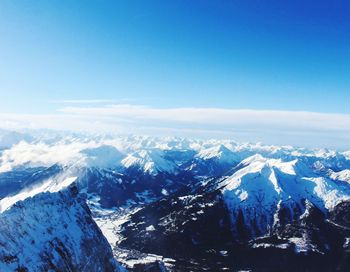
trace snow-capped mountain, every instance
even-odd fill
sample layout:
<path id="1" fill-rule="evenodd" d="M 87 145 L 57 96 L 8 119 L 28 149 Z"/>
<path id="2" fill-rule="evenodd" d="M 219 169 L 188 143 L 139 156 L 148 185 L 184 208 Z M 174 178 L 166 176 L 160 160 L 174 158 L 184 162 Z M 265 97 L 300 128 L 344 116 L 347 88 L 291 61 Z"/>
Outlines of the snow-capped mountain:
<path id="1" fill-rule="evenodd" d="M 41 255 L 48 254 L 57 268 L 65 260 L 58 251 L 47 246 L 50 241 L 59 239 L 65 245 L 64 254 L 72 260 L 62 271 L 69 271 L 67 267 L 80 269 L 82 263 L 86 263 L 86 256 L 97 251 L 83 252 L 71 251 L 83 242 L 73 233 L 58 226 L 58 217 L 63 222 L 77 218 L 85 222 L 84 226 L 72 221 L 68 224 L 81 233 L 93 234 L 95 241 L 100 241 L 96 248 L 108 256 L 110 250 L 98 233 L 95 223 L 88 224 L 89 210 L 113 249 L 114 258 L 131 270 L 140 271 L 151 269 L 175 271 L 188 271 L 217 270 L 229 268 L 234 270 L 263 268 L 271 272 L 272 262 L 277 270 L 283 268 L 283 257 L 295 263 L 284 271 L 294 271 L 306 267 L 308 271 L 331 271 L 336 265 L 339 271 L 346 271 L 350 220 L 347 215 L 350 211 L 350 157 L 348 153 L 324 149 L 310 149 L 287 146 L 268 146 L 261 144 L 238 143 L 230 140 L 196 140 L 176 138 L 159 138 L 132 136 L 65 135 L 47 136 L 38 133 L 27 140 L 15 141 L 0 151 L 0 216 L 7 225 L 16 224 L 18 214 L 28 213 L 27 217 L 21 217 L 24 228 L 18 230 L 19 235 L 13 242 L 10 255 L 2 251 L 3 256 L 16 256 L 22 243 L 27 251 L 15 258 L 2 257 L 4 267 L 24 267 L 27 252 L 34 252 L 33 263 L 27 262 L 28 270 L 41 271 L 46 264 Z M 28 243 L 27 233 L 32 236 L 39 235 L 41 217 L 50 211 L 54 214 L 44 227 L 52 230 L 53 236 L 44 236 L 34 245 Z M 73 182 L 78 193 L 71 201 L 67 201 L 67 189 Z M 5 231 L 0 242 L 15 234 L 15 229 L 11 232 Z M 95 260 L 96 265 L 101 266 L 100 260 Z M 100 271 L 111 271 L 105 267 Z M 80 218 L 85 211 L 84 219 Z M 283 256 L 281 260 L 275 256 Z"/>
<path id="2" fill-rule="evenodd" d="M 334 180 L 338 180 L 350 183 L 350 170 L 348 169 L 343 170 L 338 172 L 335 172 L 331 170 L 329 172 L 329 177 Z"/>
<path id="3" fill-rule="evenodd" d="M 165 155 L 163 151 L 159 149 L 149 149 L 151 150 L 145 149 L 147 150 L 143 150 L 135 152 L 126 156 L 121 162 L 125 168 L 138 168 L 149 174 L 155 175 L 160 172 L 169 173 L 177 173 L 177 165 L 173 161 L 165 159 Z"/>
<path id="4" fill-rule="evenodd" d="M 305 203 L 306 199 L 322 211 L 327 212 L 333 209 L 338 204 L 350 200 L 350 188 L 347 184 L 340 180 L 333 180 L 318 174 L 309 166 L 297 159 L 290 161 L 284 162 L 280 159 L 269 159 L 265 158 L 260 155 L 255 155 L 242 161 L 233 175 L 225 179 L 221 184 L 225 201 L 230 211 L 233 224 L 237 221 L 238 216 L 242 211 L 245 224 L 252 233 L 253 236 L 265 235 L 273 227 L 279 223 L 279 217 L 282 210 L 287 213 L 290 221 L 304 213 L 306 208 Z"/>
<path id="5" fill-rule="evenodd" d="M 221 161 L 223 163 L 228 163 L 233 164 L 238 161 L 238 157 L 234 155 L 236 154 L 235 153 L 222 144 L 215 146 L 201 150 L 199 152 L 197 156 L 196 157 L 206 160 L 211 159 L 217 159 Z"/>
<path id="6" fill-rule="evenodd" d="M 79 194 L 76 187 L 73 185 L 58 192 L 41 192 L 23 201 L 18 201 L 10 208 L 0 214 L 0 271 L 125 271 L 114 259 L 110 246 L 91 216 L 89 209 L 84 200 Z M 64 181 L 70 183 L 71 179 Z"/>
<path id="7" fill-rule="evenodd" d="M 223 144 L 219 144 L 206 148 L 200 149 L 193 159 L 186 164 L 183 164 L 187 167 L 185 169 L 197 175 L 210 176 L 218 176 L 222 175 L 235 166 L 239 162 L 239 158 L 234 152 L 229 149 Z"/>
<path id="8" fill-rule="evenodd" d="M 157 201 L 137 211 L 122 226 L 122 247 L 165 256 L 172 259 L 182 260 L 175 264 L 176 269 L 200 271 L 202 269 L 218 271 L 229 267 L 235 271 L 245 269 L 273 271 L 333 271 L 337 269 L 344 271 L 349 268 L 347 260 L 349 246 L 347 242 L 350 234 L 349 216 L 343 217 L 349 211 L 349 189 L 348 184 L 318 177 L 309 170 L 298 165 L 298 161 L 284 162 L 274 159 L 266 159 L 259 155 L 249 158 L 237 166 L 236 172 L 232 176 L 209 180 Z M 192 264 L 195 259 L 198 265 Z"/>
<path id="9" fill-rule="evenodd" d="M 24 141 L 31 142 L 34 138 L 29 134 L 13 131 L 11 131 L 0 129 L 0 150 L 3 149 L 9 148 L 14 145 L 20 142 L 20 141 Z"/>

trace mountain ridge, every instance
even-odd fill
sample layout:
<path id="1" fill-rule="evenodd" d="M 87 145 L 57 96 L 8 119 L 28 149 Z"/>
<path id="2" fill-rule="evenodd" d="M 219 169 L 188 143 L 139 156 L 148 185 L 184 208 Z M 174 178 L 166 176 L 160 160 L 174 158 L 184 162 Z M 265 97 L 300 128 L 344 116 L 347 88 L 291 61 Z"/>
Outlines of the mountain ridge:
<path id="1" fill-rule="evenodd" d="M 27 203 L 43 194 L 56 194 L 73 184 L 84 197 L 93 218 L 111 243 L 114 258 L 132 271 L 154 267 L 176 271 L 198 270 L 205 269 L 218 270 L 228 267 L 236 269 L 256 268 L 262 265 L 262 256 L 282 267 L 282 263 L 273 256 L 278 253 L 285 258 L 303 263 L 311 271 L 332 271 L 319 269 L 323 255 L 325 260 L 334 259 L 333 265 L 346 266 L 341 256 L 346 256 L 345 240 L 349 237 L 346 213 L 350 211 L 350 184 L 348 178 L 350 160 L 346 154 L 332 150 L 296 148 L 289 146 L 267 146 L 260 144 L 250 144 L 224 140 L 193 140 L 177 138 L 129 137 L 112 137 L 63 137 L 47 140 L 22 141 L 0 151 L 0 185 L 3 189 L 0 198 L 1 216 L 22 203 Z M 245 262 L 244 254 L 252 258 L 252 267 Z M 187 256 L 182 254 L 190 249 Z M 193 265 L 191 259 L 199 263 Z M 290 266 L 298 270 L 298 266 Z"/>

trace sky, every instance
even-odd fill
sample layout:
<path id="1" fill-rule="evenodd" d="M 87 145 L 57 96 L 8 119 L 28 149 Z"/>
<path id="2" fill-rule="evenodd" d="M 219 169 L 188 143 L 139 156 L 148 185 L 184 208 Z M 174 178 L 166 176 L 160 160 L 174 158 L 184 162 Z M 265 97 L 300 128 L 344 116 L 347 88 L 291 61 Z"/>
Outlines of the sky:
<path id="1" fill-rule="evenodd" d="M 87 129 L 154 134 L 172 134 L 199 137 L 228 137 L 242 140 L 281 144 L 320 146 L 350 149 L 350 13 L 349 1 L 274 1 L 249 0 L 241 1 L 198 1 L 145 1 L 63 0 L 39 1 L 2 0 L 0 4 L 0 127 L 38 127 L 60 129 Z"/>

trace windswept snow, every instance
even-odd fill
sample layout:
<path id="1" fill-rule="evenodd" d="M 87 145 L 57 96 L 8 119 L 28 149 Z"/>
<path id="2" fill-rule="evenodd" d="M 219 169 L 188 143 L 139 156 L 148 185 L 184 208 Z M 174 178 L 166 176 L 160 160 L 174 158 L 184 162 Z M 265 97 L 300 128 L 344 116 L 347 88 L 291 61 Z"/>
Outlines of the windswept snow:
<path id="1" fill-rule="evenodd" d="M 19 193 L 13 196 L 6 197 L 0 200 L 0 213 L 4 211 L 9 208 L 17 202 L 20 201 L 24 200 L 28 198 L 33 197 L 38 194 L 44 192 L 57 192 L 67 187 L 73 183 L 77 178 L 78 177 L 69 177 L 62 180 L 59 177 L 55 179 L 50 179 L 46 181 L 42 184 L 41 185 L 31 189 L 26 189 Z"/>
<path id="2" fill-rule="evenodd" d="M 196 208 L 187 221 L 178 223 L 185 225 L 190 221 L 200 223 L 201 218 L 207 215 L 207 207 L 217 207 L 214 201 L 203 202 L 196 207 L 199 199 L 212 194 L 220 201 L 220 205 L 226 216 L 227 208 L 231 217 L 231 225 L 233 232 L 243 226 L 252 232 L 252 238 L 270 234 L 270 229 L 277 229 L 284 221 L 289 222 L 307 219 L 313 214 L 313 208 L 318 208 L 320 214 L 330 212 L 341 202 L 350 200 L 350 156 L 348 152 L 341 153 L 333 150 L 296 148 L 289 146 L 270 146 L 261 144 L 239 143 L 229 140 L 196 140 L 177 138 L 162 138 L 131 136 L 99 136 L 66 135 L 53 138 L 21 138 L 9 143 L 0 152 L 0 186 L 5 186 L 13 181 L 17 182 L 15 189 L 7 190 L 0 201 L 0 217 L 4 218 L 16 211 L 16 218 L 21 218 L 22 205 L 35 209 L 41 219 L 41 211 L 45 212 L 44 220 L 48 220 L 50 211 L 56 212 L 51 219 L 53 224 L 69 221 L 71 215 L 76 215 L 75 208 L 67 214 L 65 210 L 61 219 L 60 210 L 35 205 L 51 205 L 44 196 L 55 195 L 54 200 L 73 183 L 77 183 L 82 193 L 88 195 L 88 203 L 96 222 L 109 242 L 114 247 L 124 239 L 121 235 L 123 224 L 129 220 L 132 213 L 144 205 L 160 201 L 174 200 L 174 204 L 181 204 L 186 212 Z M 306 252 L 316 250 L 306 236 L 292 235 L 276 246 L 281 249 L 292 247 L 298 252 Z M 140 218 L 147 236 L 157 235 L 160 227 L 175 219 L 165 216 L 160 224 Z M 155 260 L 164 262 L 164 258 L 147 254 L 142 259 L 134 257 L 131 251 L 125 262 L 130 266 Z M 83 234 L 77 227 L 77 222 L 72 222 L 73 237 L 67 236 L 67 241 L 79 242 Z M 273 246 L 273 242 L 262 242 L 253 246 L 265 248 Z M 31 222 L 24 222 L 30 225 L 29 231 L 25 228 L 21 234 L 32 233 Z M 67 231 L 57 227 L 57 235 L 66 234 Z M 29 243 L 26 238 L 12 249 L 18 249 L 21 243 Z M 220 248 L 219 254 L 226 256 L 227 252 Z M 29 179 L 28 183 L 22 183 L 22 177 Z M 38 215 L 30 213 L 30 221 Z M 0 243 L 9 237 L 0 236 Z M 35 223 L 33 228 L 40 229 L 39 223 Z M 280 215 L 290 216 L 285 221 Z M 46 240 L 39 238 L 41 246 Z M 57 203 L 61 210 L 64 203 Z M 33 251 L 37 250 L 35 246 L 29 246 Z M 120 248 L 119 254 L 126 254 Z M 74 243 L 71 249 L 76 250 Z M 49 234 L 46 238 L 52 238 Z"/>
<path id="3" fill-rule="evenodd" d="M 49 192 L 36 194 L 33 198 L 29 198 L 0 214 L 0 271 L 114 271 L 124 271 L 113 258 L 112 251 L 107 241 L 93 221 L 85 202 L 76 195 L 74 188 L 70 188 L 57 193 Z"/>
<path id="4" fill-rule="evenodd" d="M 349 200 L 350 193 L 349 189 L 350 163 L 348 153 L 341 153 L 333 150 L 296 148 L 289 146 L 270 146 L 261 144 L 239 143 L 229 140 L 196 140 L 177 138 L 162 138 L 131 136 L 124 137 L 68 135 L 60 137 L 52 138 L 40 138 L 29 141 L 23 140 L 12 145 L 0 153 L 0 172 L 5 173 L 22 168 L 59 166 L 65 168 L 95 168 L 107 182 L 123 185 L 122 178 L 128 169 L 137 169 L 154 176 L 166 174 L 174 177 L 178 174 L 191 173 L 204 182 L 210 175 L 217 176 L 229 174 L 220 185 L 228 207 L 232 212 L 233 217 L 237 216 L 239 209 L 243 209 L 247 221 L 251 220 L 260 214 L 269 214 L 256 223 L 263 228 L 273 225 L 276 220 L 275 214 L 280 210 L 281 202 L 292 211 L 297 206 L 303 208 L 304 201 L 308 200 L 323 211 L 329 210 L 342 201 Z M 58 178 L 49 179 L 34 188 L 28 188 L 16 195 L 6 197 L 0 201 L 0 210 L 3 211 L 18 201 L 31 197 L 40 192 L 59 190 L 80 177 L 78 171 L 69 174 L 65 173 L 63 178 Z M 146 187 L 141 191 L 135 192 L 135 196 L 146 203 L 151 202 L 150 193 Z M 171 192 L 164 182 L 164 187 L 159 187 L 159 194 L 165 196 Z M 103 184 L 95 184 L 99 189 Z M 134 203 L 132 199 L 128 199 L 129 203 Z"/>

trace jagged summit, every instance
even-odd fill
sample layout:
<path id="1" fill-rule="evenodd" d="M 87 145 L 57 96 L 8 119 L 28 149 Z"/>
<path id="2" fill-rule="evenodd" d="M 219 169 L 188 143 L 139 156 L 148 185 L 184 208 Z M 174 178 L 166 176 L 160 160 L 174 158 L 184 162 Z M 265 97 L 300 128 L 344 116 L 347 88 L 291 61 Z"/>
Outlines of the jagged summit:
<path id="1" fill-rule="evenodd" d="M 123 271 L 122 267 L 115 261 L 109 244 L 92 218 L 89 210 L 84 200 L 78 194 L 76 186 L 71 186 L 58 192 L 50 192 L 40 193 L 23 201 L 19 201 L 14 206 L 0 214 L 0 271 L 117 271 Z"/>
<path id="2" fill-rule="evenodd" d="M 146 149 L 148 150 L 143 150 L 127 155 L 126 158 L 121 161 L 122 165 L 126 168 L 136 167 L 142 170 L 147 173 L 152 174 L 157 174 L 158 172 L 162 172 L 173 173 L 177 171 L 177 165 L 173 162 L 164 158 L 165 156 L 163 151 L 159 149 L 150 149 L 152 150 Z"/>
<path id="3" fill-rule="evenodd" d="M 221 184 L 225 201 L 231 213 L 232 219 L 235 223 L 240 210 L 243 211 L 245 222 L 251 230 L 258 229 L 260 234 L 268 231 L 269 228 L 276 224 L 279 219 L 277 215 L 281 207 L 289 209 L 291 218 L 293 218 L 306 208 L 305 203 L 306 200 L 312 203 L 319 209 L 326 212 L 333 209 L 337 204 L 350 199 L 350 187 L 329 178 L 319 175 L 314 172 L 306 165 L 296 159 L 288 162 L 284 162 L 279 159 L 269 159 L 259 155 L 255 155 L 246 159 L 238 167 L 240 168 L 233 175 L 225 179 Z"/>
<path id="4" fill-rule="evenodd" d="M 41 241 L 35 259 L 41 265 L 48 265 L 41 258 L 42 253 L 51 255 L 57 268 L 62 258 L 57 257 L 55 252 L 63 252 L 80 259 L 70 251 L 79 242 L 72 232 L 58 232 L 57 220 L 62 214 L 70 218 L 81 218 L 74 210 L 63 208 L 66 198 L 57 198 L 75 184 L 82 205 L 90 212 L 112 247 L 115 258 L 129 268 L 142 270 L 148 267 L 175 267 L 181 271 L 192 270 L 196 261 L 198 267 L 216 271 L 230 267 L 235 269 L 258 268 L 263 255 L 271 259 L 280 268 L 284 266 L 274 256 L 291 256 L 300 262 L 299 254 L 313 254 L 315 267 L 319 268 L 319 256 L 326 256 L 325 261 L 342 263 L 342 257 L 333 254 L 341 252 L 349 237 L 347 216 L 350 200 L 350 185 L 349 181 L 350 161 L 347 153 L 324 149 L 295 148 L 290 146 L 268 146 L 261 144 L 238 143 L 226 140 L 196 140 L 177 138 L 130 137 L 105 137 L 81 135 L 56 135 L 56 137 L 25 139 L 11 144 L 0 151 L 0 217 L 10 220 L 8 215 L 16 211 L 20 213 L 38 205 L 27 218 L 30 222 L 23 218 L 25 228 L 41 230 L 36 220 L 44 213 L 52 212 L 52 220 L 47 219 L 47 228 L 52 229 L 55 236 Z M 46 243 L 61 235 L 68 246 L 63 250 L 59 244 L 57 251 L 47 251 Z M 10 266 L 24 266 L 23 255 L 1 253 Z M 14 239 L 13 252 L 18 252 L 23 241 Z M 96 232 L 95 226 L 86 225 L 82 232 Z M 253 266 L 246 265 L 247 255 Z M 80 268 L 78 261 L 69 264 Z M 148 266 L 150 260 L 156 264 Z M 14 231 L 5 235 L 15 235 Z"/>

